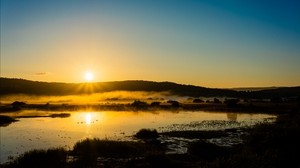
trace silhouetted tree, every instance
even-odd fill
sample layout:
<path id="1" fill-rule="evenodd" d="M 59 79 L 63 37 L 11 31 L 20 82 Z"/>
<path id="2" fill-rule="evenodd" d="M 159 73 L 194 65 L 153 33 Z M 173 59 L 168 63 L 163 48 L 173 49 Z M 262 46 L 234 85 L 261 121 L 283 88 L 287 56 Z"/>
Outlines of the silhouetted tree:
<path id="1" fill-rule="evenodd" d="M 23 102 L 16 101 L 11 104 L 14 109 L 16 110 L 20 110 L 22 106 L 23 107 L 27 104 Z"/>
<path id="2" fill-rule="evenodd" d="M 152 106 L 159 106 L 160 104 L 160 102 L 153 102 L 149 105 Z"/>
<path id="3" fill-rule="evenodd" d="M 171 107 L 179 107 L 180 105 L 180 103 L 178 101 L 170 100 L 166 102 L 169 103 L 173 106 Z"/>
<path id="4" fill-rule="evenodd" d="M 149 105 L 147 103 L 139 100 L 135 100 L 131 105 L 135 107 L 143 107 Z"/>

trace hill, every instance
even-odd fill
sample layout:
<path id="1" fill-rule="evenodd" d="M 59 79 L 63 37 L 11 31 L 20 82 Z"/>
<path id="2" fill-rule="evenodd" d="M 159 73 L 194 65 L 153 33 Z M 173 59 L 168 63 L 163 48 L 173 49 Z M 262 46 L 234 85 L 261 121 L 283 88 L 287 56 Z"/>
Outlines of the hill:
<path id="1" fill-rule="evenodd" d="M 0 78 L 0 95 L 17 94 L 42 95 L 71 95 L 82 94 L 99 93 L 113 91 L 149 91 L 160 92 L 167 91 L 173 94 L 181 96 L 200 97 L 218 97 L 216 96 L 225 97 L 254 98 L 260 98 L 283 97 L 291 97 L 300 96 L 300 87 L 286 87 L 255 91 L 250 92 L 230 90 L 231 89 L 225 89 L 207 88 L 198 86 L 178 84 L 170 82 L 164 82 L 142 81 L 138 80 L 124 81 L 107 82 L 87 83 L 68 83 L 42 82 L 26 80 L 22 79 L 4 78 Z"/>

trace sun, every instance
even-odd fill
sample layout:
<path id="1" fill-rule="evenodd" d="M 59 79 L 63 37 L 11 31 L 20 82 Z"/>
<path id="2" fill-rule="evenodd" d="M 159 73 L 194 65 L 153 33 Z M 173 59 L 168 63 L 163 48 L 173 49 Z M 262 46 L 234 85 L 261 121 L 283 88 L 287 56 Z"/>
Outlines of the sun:
<path id="1" fill-rule="evenodd" d="M 89 71 L 86 71 L 84 75 L 85 80 L 88 82 L 89 82 L 93 81 L 94 77 L 94 76 L 93 72 Z"/>

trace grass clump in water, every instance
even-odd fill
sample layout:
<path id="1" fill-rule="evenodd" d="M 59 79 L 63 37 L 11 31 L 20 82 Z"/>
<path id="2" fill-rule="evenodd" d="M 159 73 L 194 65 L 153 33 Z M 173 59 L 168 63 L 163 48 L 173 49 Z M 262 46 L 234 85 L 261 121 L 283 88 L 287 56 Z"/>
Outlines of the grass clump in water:
<path id="1" fill-rule="evenodd" d="M 145 140 L 146 139 L 155 139 L 159 137 L 159 135 L 157 131 L 158 130 L 152 129 L 154 130 L 148 129 L 142 129 L 138 131 L 135 136 L 137 138 Z"/>

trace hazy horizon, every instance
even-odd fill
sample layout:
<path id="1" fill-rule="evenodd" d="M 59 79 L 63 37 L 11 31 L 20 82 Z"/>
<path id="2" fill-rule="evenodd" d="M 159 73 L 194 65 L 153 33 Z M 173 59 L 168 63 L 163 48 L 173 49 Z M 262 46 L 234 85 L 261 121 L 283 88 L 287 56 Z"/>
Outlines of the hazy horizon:
<path id="1" fill-rule="evenodd" d="M 234 0 L 225 2 L 220 0 L 186 1 L 169 0 L 155 1 L 116 1 L 92 0 L 88 1 L 78 0 L 69 1 L 49 0 L 40 1 L 36 0 L 1 0 L 1 77 L 20 78 L 37 81 L 76 83 L 132 80 L 165 81 L 214 88 L 222 88 L 299 86 L 300 58 L 300 14 L 299 10 L 300 2 L 295 0 L 283 1 L 242 1 Z"/>
<path id="2" fill-rule="evenodd" d="M 107 81 L 103 81 L 81 82 L 69 82 L 51 81 L 34 80 L 22 78 L 6 77 L 1 76 L 1 78 L 14 79 L 18 79 L 31 81 L 36 82 L 56 83 L 76 84 L 88 84 L 105 83 L 116 82 L 133 81 L 140 81 L 157 82 L 159 83 L 164 82 L 168 82 L 183 85 L 189 85 L 208 88 L 226 89 L 233 89 L 238 91 L 242 91 L 251 89 L 256 90 L 270 89 L 273 88 L 290 87 L 299 87 L 300 85 L 286 86 L 255 86 L 233 87 L 212 87 L 197 85 L 192 84 L 188 83 L 179 83 L 171 81 L 160 81 L 142 80 L 138 79 L 122 80 Z"/>

